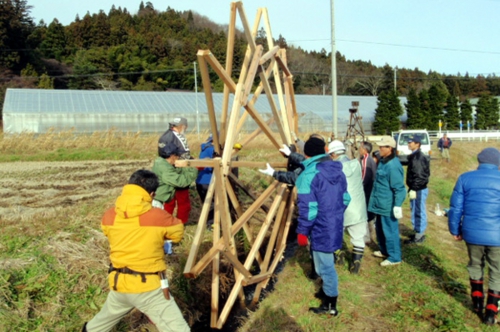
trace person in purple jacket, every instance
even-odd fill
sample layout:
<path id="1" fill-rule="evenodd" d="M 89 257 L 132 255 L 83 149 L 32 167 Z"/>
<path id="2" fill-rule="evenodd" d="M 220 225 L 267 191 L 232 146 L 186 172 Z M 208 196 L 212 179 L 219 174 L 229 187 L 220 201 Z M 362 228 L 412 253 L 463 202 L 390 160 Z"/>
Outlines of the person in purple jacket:
<path id="1" fill-rule="evenodd" d="M 500 298 L 500 173 L 499 169 L 500 161 L 500 151 L 491 147 L 483 150 L 478 155 L 479 166 L 477 170 L 464 173 L 458 178 L 451 197 L 448 218 L 449 231 L 457 241 L 465 240 L 468 249 L 469 261 L 467 268 L 470 276 L 471 294 L 474 311 L 482 318 L 484 323 L 488 325 L 493 325 L 497 322 L 498 306 Z M 484 297 L 483 288 L 483 282 L 484 268 L 487 263 L 489 269 L 488 296 L 486 304 L 486 309 L 483 316 Z"/>
<path id="2" fill-rule="evenodd" d="M 322 290 L 318 294 L 323 302 L 316 308 L 309 308 L 309 310 L 317 314 L 328 314 L 334 316 L 338 314 L 337 308 L 338 288 L 338 277 L 334 263 L 334 252 L 342 247 L 344 215 L 345 210 L 350 201 L 350 197 L 347 191 L 347 181 L 342 169 L 342 164 L 332 160 L 325 150 L 325 142 L 317 137 L 312 137 L 305 143 L 304 152 L 306 159 L 303 163 L 304 169 L 297 178 L 296 184 L 298 195 L 298 205 L 299 213 L 297 230 L 298 236 L 298 245 L 307 246 L 309 239 L 316 271 L 323 281 Z"/>

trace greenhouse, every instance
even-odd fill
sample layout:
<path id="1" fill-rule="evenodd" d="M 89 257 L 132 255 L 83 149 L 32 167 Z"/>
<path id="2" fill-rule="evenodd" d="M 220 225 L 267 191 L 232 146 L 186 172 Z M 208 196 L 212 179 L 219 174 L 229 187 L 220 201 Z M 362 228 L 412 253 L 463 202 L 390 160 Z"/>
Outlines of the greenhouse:
<path id="1" fill-rule="evenodd" d="M 105 131 L 112 129 L 128 132 L 161 132 L 167 129 L 169 120 L 180 115 L 187 118 L 190 132 L 207 132 L 210 127 L 205 96 L 204 92 L 156 92 L 84 90 L 7 89 L 3 110 L 3 127 L 5 133 L 18 133 L 23 132 L 44 133 L 51 129 L 62 131 L 71 129 L 78 133 Z M 302 132 L 324 131 L 328 132 L 332 131 L 332 97 L 328 95 L 294 95 L 299 116 L 299 127 Z M 350 118 L 350 110 L 353 101 L 359 102 L 358 113 L 362 118 L 363 127 L 369 134 L 377 106 L 377 97 L 367 96 L 338 96 L 338 132 L 341 136 L 346 131 Z M 271 117 L 272 113 L 266 96 L 261 95 L 254 106 L 265 120 Z M 212 93 L 216 113 L 220 114 L 223 101 L 223 93 Z M 249 132 L 258 127 L 249 116 L 243 128 Z M 406 98 L 401 98 L 401 105 L 405 106 Z M 230 95 L 230 106 L 234 95 Z M 275 104 L 279 105 L 276 95 Z M 405 114 L 401 120 L 405 121 Z"/>

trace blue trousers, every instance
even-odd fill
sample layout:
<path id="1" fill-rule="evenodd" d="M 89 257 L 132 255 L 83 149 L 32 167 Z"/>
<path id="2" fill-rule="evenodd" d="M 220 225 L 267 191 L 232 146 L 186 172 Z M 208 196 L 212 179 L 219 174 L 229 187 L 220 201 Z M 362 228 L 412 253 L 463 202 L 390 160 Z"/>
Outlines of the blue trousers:
<path id="1" fill-rule="evenodd" d="M 399 224 L 398 220 L 391 216 L 385 216 L 377 215 L 376 220 L 376 234 L 380 249 L 383 255 L 387 256 L 390 262 L 399 262 L 402 260 L 401 247 L 399 233 Z"/>
<path id="2" fill-rule="evenodd" d="M 323 284 L 323 290 L 326 295 L 332 297 L 338 297 L 338 276 L 335 268 L 334 261 L 334 254 L 315 251 L 312 251 L 315 268 L 317 274 L 322 278 Z"/>
<path id="3" fill-rule="evenodd" d="M 426 201 L 428 194 L 428 188 L 416 191 L 417 195 L 416 199 L 410 200 L 411 216 L 411 220 L 413 228 L 416 233 L 424 233 L 427 227 L 427 218 L 426 205 Z"/>

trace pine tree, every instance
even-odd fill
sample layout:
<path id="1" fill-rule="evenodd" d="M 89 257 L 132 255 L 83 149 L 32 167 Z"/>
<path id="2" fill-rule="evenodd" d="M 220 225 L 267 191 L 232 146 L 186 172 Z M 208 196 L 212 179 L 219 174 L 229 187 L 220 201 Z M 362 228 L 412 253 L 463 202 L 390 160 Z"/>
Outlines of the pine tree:
<path id="1" fill-rule="evenodd" d="M 445 125 L 447 130 L 451 130 L 458 129 L 459 127 L 460 116 L 458 106 L 458 101 L 456 97 L 452 95 L 449 95 L 447 100 L 446 111 L 446 112 L 444 116 Z"/>
<path id="2" fill-rule="evenodd" d="M 398 97 L 397 93 L 393 91 L 383 92 L 379 95 L 378 100 L 378 104 L 375 115 L 375 119 L 373 125 L 373 130 L 376 134 L 381 135 L 390 135 L 394 131 L 398 131 L 400 128 L 400 121 L 399 117 L 403 114 L 403 108 Z"/>
<path id="3" fill-rule="evenodd" d="M 429 116 L 426 128 L 432 130 L 439 130 L 439 121 L 443 119 L 443 110 L 446 99 L 447 96 L 434 84 L 429 90 Z"/>
<path id="4" fill-rule="evenodd" d="M 463 124 L 464 128 L 467 128 L 467 124 L 468 122 L 471 127 L 473 123 L 472 109 L 472 106 L 469 99 L 466 99 L 460 106 L 460 117 Z"/>

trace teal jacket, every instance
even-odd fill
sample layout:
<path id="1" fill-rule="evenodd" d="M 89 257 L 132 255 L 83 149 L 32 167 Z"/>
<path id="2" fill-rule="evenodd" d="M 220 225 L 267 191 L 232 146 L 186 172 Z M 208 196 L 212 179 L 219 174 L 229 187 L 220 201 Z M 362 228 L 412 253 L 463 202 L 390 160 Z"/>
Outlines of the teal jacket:
<path id="1" fill-rule="evenodd" d="M 393 207 L 397 206 L 401 207 L 406 197 L 406 189 L 404 183 L 404 173 L 403 168 L 398 158 L 395 158 L 394 154 L 385 158 L 382 158 L 378 165 L 373 188 L 372 191 L 369 202 L 368 211 L 372 212 L 378 215 L 387 216 L 393 216 Z"/>
<path id="2" fill-rule="evenodd" d="M 196 178 L 198 173 L 197 169 L 193 167 L 184 167 L 176 168 L 164 159 L 160 157 L 157 157 L 154 162 L 152 170 L 159 178 L 159 186 L 154 197 L 155 199 L 164 203 L 170 201 L 174 196 L 176 188 L 184 188 L 189 187 Z"/>

